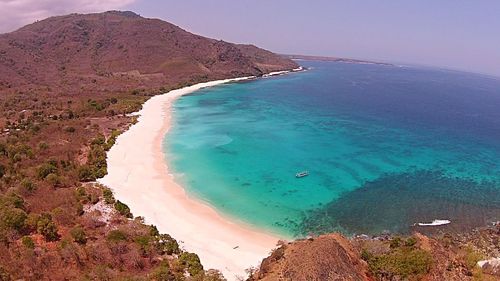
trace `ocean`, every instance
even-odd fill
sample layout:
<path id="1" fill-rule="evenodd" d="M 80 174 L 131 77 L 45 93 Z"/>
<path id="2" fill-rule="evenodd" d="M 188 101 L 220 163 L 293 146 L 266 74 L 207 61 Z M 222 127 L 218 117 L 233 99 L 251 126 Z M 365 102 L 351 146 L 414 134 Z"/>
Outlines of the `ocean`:
<path id="1" fill-rule="evenodd" d="M 500 79 L 476 74 L 427 68 L 311 61 L 299 61 L 308 71 L 206 88 L 180 98 L 173 104 L 173 128 L 164 138 L 163 147 L 170 170 L 191 196 L 204 201 L 231 219 L 289 238 L 339 231 L 347 235 L 393 233 L 454 231 L 459 232 L 500 220 Z M 436 219 L 452 221 L 448 225 L 425 227 L 414 226 L 419 222 L 431 222 Z M 308 177 L 296 178 L 296 172 L 309 171 Z"/>

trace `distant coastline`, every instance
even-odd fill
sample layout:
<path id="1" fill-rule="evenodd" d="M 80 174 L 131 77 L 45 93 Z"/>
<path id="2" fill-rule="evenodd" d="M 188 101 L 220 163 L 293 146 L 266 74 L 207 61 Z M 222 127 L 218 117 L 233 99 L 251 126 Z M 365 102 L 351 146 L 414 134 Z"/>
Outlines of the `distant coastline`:
<path id="1" fill-rule="evenodd" d="M 395 66 L 392 64 L 388 63 L 380 62 L 365 60 L 354 59 L 346 58 L 334 57 L 320 56 L 300 55 L 284 54 L 280 54 L 284 57 L 293 60 L 303 60 L 322 61 L 341 62 L 345 63 L 366 64 L 384 65 L 389 66 Z"/>

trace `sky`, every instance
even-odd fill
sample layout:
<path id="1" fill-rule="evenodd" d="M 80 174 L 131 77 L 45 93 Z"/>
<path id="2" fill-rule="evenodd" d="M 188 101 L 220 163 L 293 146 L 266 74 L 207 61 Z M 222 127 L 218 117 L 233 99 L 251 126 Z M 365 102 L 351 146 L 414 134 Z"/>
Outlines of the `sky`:
<path id="1" fill-rule="evenodd" d="M 0 32 L 11 31 L 23 25 L 49 16 L 77 12 L 82 13 L 103 11 L 112 9 L 133 11 L 143 16 L 163 19 L 194 33 L 235 43 L 251 43 L 278 53 L 331 56 L 433 66 L 487 74 L 500 77 L 500 0 L 415 0 L 411 1 L 391 0 L 252 0 L 46 0 L 0 0 L 0 9 L 3 13 L 0 19 Z"/>

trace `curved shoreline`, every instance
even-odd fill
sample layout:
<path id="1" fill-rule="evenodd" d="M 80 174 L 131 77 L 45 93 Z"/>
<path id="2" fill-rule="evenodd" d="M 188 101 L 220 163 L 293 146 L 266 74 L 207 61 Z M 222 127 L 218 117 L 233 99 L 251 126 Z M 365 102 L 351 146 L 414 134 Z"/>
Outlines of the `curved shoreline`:
<path id="1" fill-rule="evenodd" d="M 162 147 L 162 140 L 171 127 L 171 111 L 173 102 L 179 97 L 193 92 L 202 88 L 249 79 L 254 77 L 243 77 L 202 83 L 168 92 L 149 99 L 138 113 L 138 122 L 117 138 L 116 143 L 107 154 L 108 174 L 98 181 L 112 189 L 117 199 L 126 203 L 136 216 L 143 216 L 148 224 L 155 224 L 160 232 L 167 233 L 178 240 L 180 245 L 187 250 L 198 254 L 204 267 L 220 270 L 229 281 L 247 275 L 245 269 L 258 265 L 276 245 L 280 237 L 261 232 L 223 217 L 210 206 L 202 201 L 191 198 L 182 187 L 174 181 L 173 175 L 169 174 Z"/>

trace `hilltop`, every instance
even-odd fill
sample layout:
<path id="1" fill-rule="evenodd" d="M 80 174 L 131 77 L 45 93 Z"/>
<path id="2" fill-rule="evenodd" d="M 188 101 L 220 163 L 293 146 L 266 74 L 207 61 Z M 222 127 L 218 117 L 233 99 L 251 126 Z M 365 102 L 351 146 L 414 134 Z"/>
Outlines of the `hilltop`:
<path id="1" fill-rule="evenodd" d="M 93 91 L 109 91 L 142 87 L 150 89 L 185 82 L 199 82 L 224 78 L 253 75 L 259 76 L 265 73 L 295 68 L 297 64 L 290 60 L 251 45 L 232 44 L 224 41 L 211 39 L 190 33 L 173 24 L 157 19 L 144 18 L 132 12 L 111 11 L 97 14 L 75 14 L 53 17 L 28 25 L 10 33 L 0 35 L 0 91 L 14 88 L 31 89 L 41 89 L 48 88 L 52 91 L 70 91 L 74 93 Z"/>

